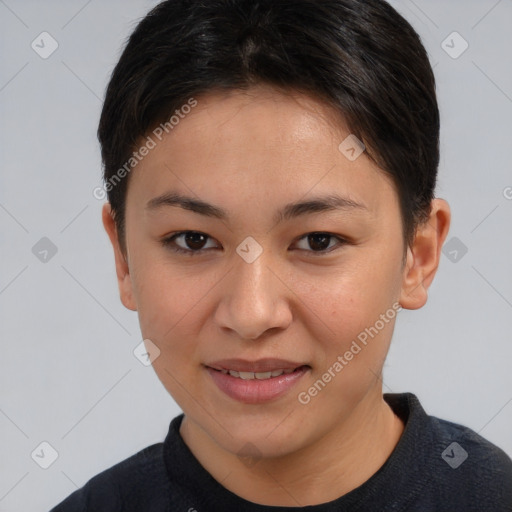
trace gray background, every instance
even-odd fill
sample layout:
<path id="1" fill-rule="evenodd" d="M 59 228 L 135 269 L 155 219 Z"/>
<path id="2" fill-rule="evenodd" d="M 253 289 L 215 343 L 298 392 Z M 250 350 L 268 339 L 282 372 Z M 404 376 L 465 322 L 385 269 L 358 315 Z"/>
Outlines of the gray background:
<path id="1" fill-rule="evenodd" d="M 141 340 L 136 314 L 125 310 L 119 301 L 112 252 L 100 222 L 101 203 L 91 193 L 100 183 L 101 169 L 96 131 L 104 89 L 124 41 L 140 17 L 158 2 L 145 0 L 71 1 L 0 0 L 0 32 L 2 57 L 0 71 L 0 259 L 0 328 L 1 336 L 0 379 L 0 511 L 46 511 L 94 475 L 148 445 L 163 440 L 170 420 L 181 411 L 162 387 L 151 367 L 144 367 L 132 353 Z M 424 40 L 437 76 L 442 122 L 442 151 L 438 195 L 449 200 L 454 215 L 449 242 L 427 304 L 422 310 L 401 313 L 384 374 L 384 391 L 416 393 L 429 413 L 469 426 L 512 455 L 512 264 L 512 174 L 511 170 L 512 114 L 512 0 L 444 1 L 402 0 L 391 3 L 412 23 Z M 48 59 L 42 59 L 30 46 L 43 30 L 49 32 L 60 46 Z M 442 47 L 442 42 L 455 30 L 469 43 L 469 48 L 455 60 Z M 58 248 L 43 261 L 31 250 L 45 236 Z M 51 455 L 51 449 L 38 447 L 45 440 L 59 453 L 55 462 L 46 470 L 40 467 Z M 452 54 L 462 49 L 460 39 L 447 39 Z"/>

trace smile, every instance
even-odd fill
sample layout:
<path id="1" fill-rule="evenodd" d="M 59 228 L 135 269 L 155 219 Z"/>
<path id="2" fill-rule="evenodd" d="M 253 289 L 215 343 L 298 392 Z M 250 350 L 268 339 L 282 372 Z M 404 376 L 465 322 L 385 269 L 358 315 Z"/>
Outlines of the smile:
<path id="1" fill-rule="evenodd" d="M 280 361 L 279 365 L 274 361 L 267 360 L 252 364 L 255 371 L 249 371 L 250 362 L 236 362 L 229 364 L 216 365 L 217 367 L 205 366 L 217 389 L 233 400 L 247 404 L 260 404 L 275 400 L 288 394 L 312 368 L 308 365 Z M 231 369 L 234 365 L 238 369 Z"/>
<path id="2" fill-rule="evenodd" d="M 228 374 L 235 378 L 239 378 L 245 380 L 251 380 L 255 379 L 262 380 L 266 380 L 271 378 L 278 377 L 284 374 L 289 374 L 296 370 L 289 369 L 279 369 L 271 371 L 263 372 L 239 372 L 235 370 L 229 370 L 221 369 L 220 372 L 224 374 Z"/>

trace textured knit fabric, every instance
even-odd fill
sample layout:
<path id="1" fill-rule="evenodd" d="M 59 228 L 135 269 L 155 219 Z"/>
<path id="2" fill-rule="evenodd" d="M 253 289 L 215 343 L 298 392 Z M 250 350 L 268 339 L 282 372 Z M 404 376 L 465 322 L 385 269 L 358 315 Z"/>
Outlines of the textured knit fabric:
<path id="1" fill-rule="evenodd" d="M 206 471 L 192 454 L 180 436 L 179 428 L 184 415 L 173 418 L 165 441 L 151 446 L 92 478 L 86 485 L 72 494 L 50 512 L 223 512 L 232 511 L 269 512 L 305 510 L 311 512 L 438 512 L 512 512 L 512 461 L 503 451 L 466 427 L 427 415 L 414 394 L 385 394 L 384 398 L 405 424 L 405 429 L 395 449 L 381 468 L 362 485 L 333 501 L 319 505 L 300 507 L 263 506 L 244 500 L 226 489 Z"/>

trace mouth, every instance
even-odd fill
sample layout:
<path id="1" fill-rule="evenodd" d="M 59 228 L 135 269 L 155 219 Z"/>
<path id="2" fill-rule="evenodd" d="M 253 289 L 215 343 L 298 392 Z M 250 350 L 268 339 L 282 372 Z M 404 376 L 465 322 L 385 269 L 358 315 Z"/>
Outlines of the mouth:
<path id="1" fill-rule="evenodd" d="M 312 367 L 302 363 L 271 359 L 253 361 L 233 360 L 218 361 L 204 366 L 219 390 L 231 398 L 242 403 L 255 404 L 274 400 L 288 393 Z"/>
<path id="2" fill-rule="evenodd" d="M 281 371 L 284 373 L 291 373 L 301 366 L 310 366 L 306 364 L 307 363 L 274 358 L 263 358 L 253 361 L 232 358 L 219 360 L 204 365 L 220 372 L 230 372 L 254 374 L 271 373 Z"/>
<path id="3" fill-rule="evenodd" d="M 288 375 L 301 369 L 306 367 L 308 365 L 304 365 L 298 367 L 294 369 L 278 369 L 270 371 L 262 372 L 240 371 L 224 369 L 225 368 L 220 369 L 212 368 L 214 370 L 230 376 L 235 378 L 239 378 L 243 380 L 266 380 L 284 375 Z"/>

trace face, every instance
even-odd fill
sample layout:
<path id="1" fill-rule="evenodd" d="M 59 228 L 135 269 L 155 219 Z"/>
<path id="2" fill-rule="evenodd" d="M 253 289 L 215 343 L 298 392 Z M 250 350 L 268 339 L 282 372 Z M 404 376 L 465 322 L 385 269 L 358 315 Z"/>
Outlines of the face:
<path id="1" fill-rule="evenodd" d="M 126 202 L 127 267 L 118 261 L 122 300 L 127 307 L 138 311 L 142 334 L 161 350 L 153 365 L 159 378 L 189 419 L 226 450 L 236 454 L 245 444 L 255 445 L 263 456 L 292 453 L 315 442 L 345 422 L 361 402 L 381 395 L 379 377 L 392 335 L 397 304 L 403 291 L 403 238 L 398 196 L 390 179 L 363 154 L 354 160 L 338 148 L 350 133 L 328 108 L 309 97 L 263 88 L 197 97 L 197 105 L 158 143 L 131 173 Z"/>

